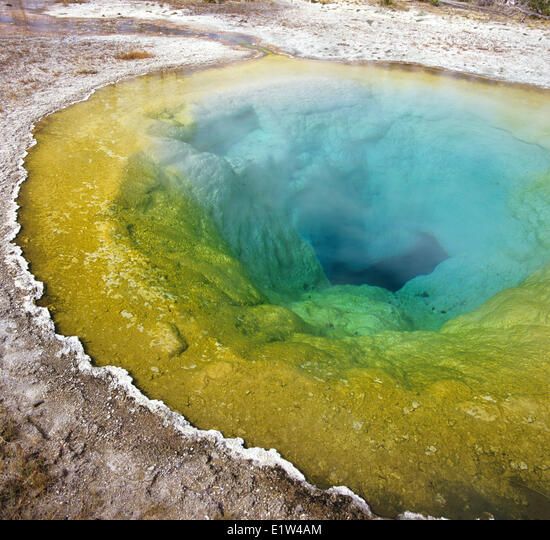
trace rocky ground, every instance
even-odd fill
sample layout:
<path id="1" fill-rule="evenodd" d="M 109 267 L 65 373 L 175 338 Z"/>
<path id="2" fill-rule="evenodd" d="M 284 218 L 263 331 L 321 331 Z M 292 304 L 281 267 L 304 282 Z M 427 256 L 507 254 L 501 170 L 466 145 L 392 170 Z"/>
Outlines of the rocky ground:
<path id="1" fill-rule="evenodd" d="M 546 86 L 550 85 L 550 21 L 503 16 L 495 13 L 459 10 L 443 7 L 434 7 L 428 2 L 408 2 L 401 0 L 391 0 L 392 6 L 384 7 L 376 0 L 352 0 L 327 3 L 313 3 L 300 0 L 279 0 L 271 3 L 244 2 L 207 4 L 203 7 L 190 6 L 180 0 L 170 0 L 175 6 L 184 6 L 176 9 L 151 3 L 122 0 L 97 0 L 83 4 L 57 5 L 53 11 L 60 20 L 68 16 L 90 17 L 111 20 L 119 18 L 121 13 L 131 15 L 135 20 L 144 19 L 173 22 L 213 31 L 231 31 L 253 36 L 270 49 L 296 56 L 352 62 L 368 61 L 410 63 L 502 80 Z"/>
<path id="2" fill-rule="evenodd" d="M 15 197 L 25 174 L 20 163 L 32 141 L 32 125 L 41 117 L 88 96 L 92 90 L 116 80 L 156 70 L 178 68 L 191 70 L 259 55 L 259 45 L 290 54 L 347 61 L 404 61 L 524 83 L 550 86 L 550 27 L 544 22 L 516 21 L 492 16 L 436 10 L 419 3 L 393 10 L 365 3 L 307 4 L 303 2 L 227 4 L 213 6 L 189 5 L 168 8 L 137 1 L 67 4 L 36 0 L 21 11 L 21 2 L 1 2 L 0 15 L 0 518 L 317 518 L 368 519 L 373 517 L 365 503 L 344 489 L 320 490 L 305 482 L 298 471 L 271 451 L 243 449 L 239 441 L 227 441 L 218 433 L 195 430 L 182 418 L 140 394 L 123 370 L 93 368 L 76 339 L 56 336 L 48 313 L 34 305 L 43 287 L 34 281 L 12 240 L 17 232 Z M 56 18 L 43 15 L 43 8 L 53 8 Z"/>

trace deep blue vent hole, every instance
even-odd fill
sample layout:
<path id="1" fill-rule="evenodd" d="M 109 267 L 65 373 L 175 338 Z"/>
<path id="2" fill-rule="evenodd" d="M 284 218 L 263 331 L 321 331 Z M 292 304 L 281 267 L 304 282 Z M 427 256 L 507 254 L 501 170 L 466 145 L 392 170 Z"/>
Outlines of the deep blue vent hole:
<path id="1" fill-rule="evenodd" d="M 366 262 L 361 264 L 360 252 L 355 260 L 351 261 L 334 254 L 339 251 L 339 238 L 328 233 L 325 237 L 317 240 L 315 246 L 316 251 L 324 250 L 320 260 L 328 278 L 333 284 L 370 285 L 384 288 L 390 291 L 395 292 L 402 288 L 405 284 L 416 276 L 429 274 L 436 268 L 438 264 L 447 259 L 448 255 L 433 235 L 426 233 L 420 233 L 417 241 L 413 247 L 401 254 L 382 259 L 373 264 Z"/>
<path id="2" fill-rule="evenodd" d="M 335 215 L 325 211 L 314 216 L 308 216 L 304 221 L 301 228 L 306 230 L 305 236 L 314 249 L 329 281 L 335 285 L 369 285 L 384 288 L 392 292 L 398 291 L 409 281 L 417 276 L 430 274 L 439 264 L 449 258 L 449 255 L 434 235 L 424 231 L 407 231 L 406 235 L 412 239 L 395 254 L 395 246 L 388 246 L 388 251 L 393 253 L 386 257 L 373 256 L 370 252 L 366 240 L 368 235 L 360 221 L 352 216 L 342 217 L 337 208 Z"/>
<path id="3" fill-rule="evenodd" d="M 448 258 L 448 254 L 433 235 L 425 232 L 418 233 L 416 241 L 413 246 L 400 254 L 384 258 L 372 263 L 362 252 L 361 248 L 351 251 L 351 257 L 347 257 L 344 253 L 349 253 L 348 248 L 341 249 L 349 243 L 336 232 L 328 230 L 311 241 L 328 278 L 332 284 L 339 285 L 343 284 L 358 285 L 365 284 L 384 288 L 390 291 L 395 292 L 402 288 L 405 284 L 416 276 L 430 274 L 439 264 Z"/>

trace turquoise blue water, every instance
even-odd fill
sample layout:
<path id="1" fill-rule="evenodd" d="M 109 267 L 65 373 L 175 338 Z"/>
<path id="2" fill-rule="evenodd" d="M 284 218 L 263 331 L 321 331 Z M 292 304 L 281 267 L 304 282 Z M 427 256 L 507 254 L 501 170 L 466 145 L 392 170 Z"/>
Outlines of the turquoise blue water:
<path id="1" fill-rule="evenodd" d="M 364 285 L 380 287 L 379 295 L 394 312 L 397 329 L 438 328 L 444 321 L 475 308 L 499 291 L 515 285 L 550 259 L 550 249 L 537 235 L 538 222 L 531 225 L 515 211 L 526 190 L 550 170 L 550 151 L 535 142 L 524 140 L 504 127 L 487 99 L 470 100 L 452 92 L 422 93 L 421 87 L 408 86 L 396 88 L 320 78 L 280 82 L 212 96 L 193 108 L 194 128 L 169 129 L 159 122 L 157 156 L 162 165 L 181 172 L 182 189 L 189 191 L 213 215 L 221 233 L 244 264 L 256 284 L 273 300 L 293 306 L 303 316 L 302 302 L 330 302 L 336 293 L 352 301 L 377 293 Z"/>
<path id="2" fill-rule="evenodd" d="M 126 368 L 143 392 L 185 415 L 194 425 L 244 439 L 249 446 L 276 448 L 319 486 L 346 485 L 367 499 L 378 514 L 392 517 L 407 509 L 437 516 L 476 518 L 488 511 L 497 518 L 548 517 L 548 397 L 550 334 L 550 107 L 547 93 L 419 72 L 269 57 L 185 76 L 175 73 L 148 76 L 103 89 L 88 100 L 46 119 L 35 134 L 38 142 L 25 163 L 30 176 L 19 197 L 21 231 L 18 240 L 37 278 L 48 285 L 41 304 L 50 308 L 60 334 L 79 336 L 95 363 Z"/>

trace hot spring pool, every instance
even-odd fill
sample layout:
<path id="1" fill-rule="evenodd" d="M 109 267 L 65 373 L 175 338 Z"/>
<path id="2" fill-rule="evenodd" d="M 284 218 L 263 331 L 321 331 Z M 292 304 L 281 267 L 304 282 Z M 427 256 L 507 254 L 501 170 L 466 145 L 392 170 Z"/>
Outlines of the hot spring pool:
<path id="1" fill-rule="evenodd" d="M 20 243 L 35 275 L 47 285 L 44 300 L 62 334 L 79 336 L 96 363 L 124 366 L 148 396 L 161 399 L 202 428 L 214 428 L 254 445 L 276 448 L 320 486 L 345 484 L 366 498 L 376 512 L 390 516 L 408 510 L 452 517 L 550 517 L 549 399 L 550 367 L 550 93 L 409 70 L 269 58 L 191 74 L 151 75 L 99 90 L 92 98 L 45 119 L 36 130 L 37 142 L 26 162 L 29 178 L 20 191 Z"/>

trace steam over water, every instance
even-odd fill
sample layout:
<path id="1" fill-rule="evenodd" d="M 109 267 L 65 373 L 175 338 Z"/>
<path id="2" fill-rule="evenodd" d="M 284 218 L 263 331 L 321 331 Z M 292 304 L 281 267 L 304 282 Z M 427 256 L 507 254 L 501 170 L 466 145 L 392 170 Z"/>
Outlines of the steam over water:
<path id="1" fill-rule="evenodd" d="M 21 192 L 21 244 L 38 278 L 48 284 L 45 300 L 61 332 L 79 336 L 96 362 L 124 366 L 148 395 L 165 401 L 200 427 L 220 429 L 226 435 L 243 437 L 248 444 L 276 448 L 321 486 L 344 484 L 360 493 L 382 514 L 393 515 L 406 509 L 451 517 L 477 517 L 487 511 L 498 517 L 549 517 L 548 408 L 550 332 L 550 99 L 548 93 L 463 80 L 417 72 L 270 58 L 197 74 L 152 76 L 104 89 L 90 99 L 44 121 L 37 133 L 38 143 L 26 163 L 31 176 Z"/>
<path id="2" fill-rule="evenodd" d="M 363 81 L 340 81 L 318 75 L 297 80 L 265 81 L 248 89 L 218 93 L 193 109 L 194 128 L 177 130 L 161 121 L 151 131 L 158 138 L 153 152 L 159 164 L 177 172 L 183 180 L 180 188 L 194 197 L 214 219 L 220 232 L 255 282 L 268 297 L 298 300 L 304 292 L 325 290 L 330 285 L 373 285 L 397 293 L 391 300 L 413 328 L 437 328 L 446 320 L 475 308 L 502 289 L 516 285 L 550 259 L 550 249 L 537 235 L 538 223 L 528 224 L 518 218 L 516 204 L 531 184 L 550 171 L 550 151 L 534 141 L 525 140 L 507 128 L 490 105 L 452 92 L 426 92 L 415 84 L 405 88 L 365 85 Z M 348 288 L 345 293 L 361 295 L 363 290 Z"/>

